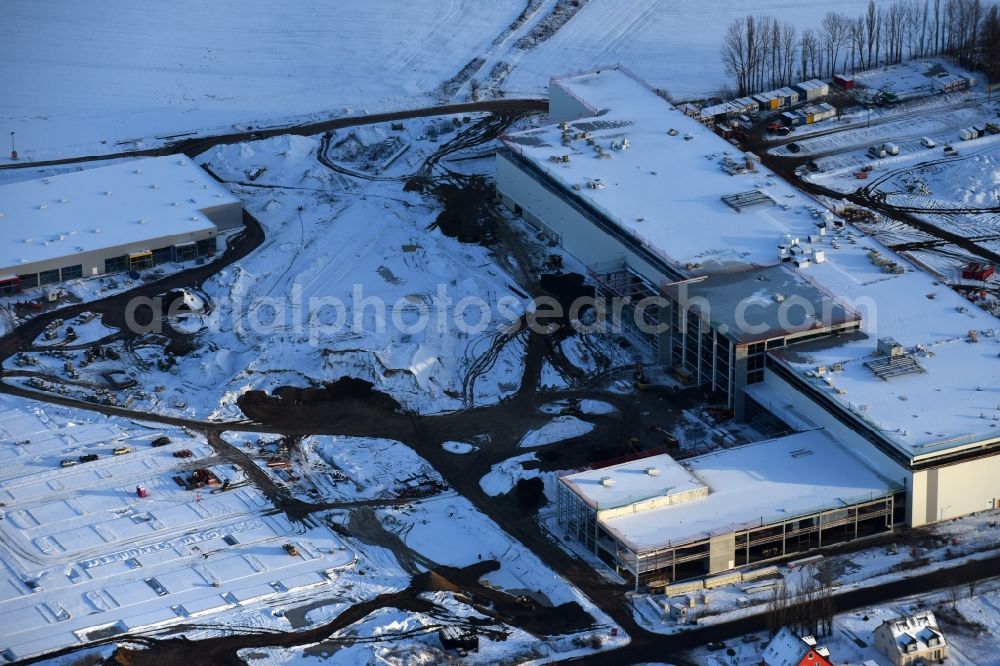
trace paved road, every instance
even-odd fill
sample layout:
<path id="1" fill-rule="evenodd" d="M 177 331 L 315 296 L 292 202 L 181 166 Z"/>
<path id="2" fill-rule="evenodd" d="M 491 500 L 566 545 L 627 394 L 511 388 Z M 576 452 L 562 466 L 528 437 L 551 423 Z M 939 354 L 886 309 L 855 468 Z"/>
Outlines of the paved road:
<path id="1" fill-rule="evenodd" d="M 300 124 L 295 124 L 210 136 L 191 138 L 148 149 L 29 162 L 22 161 L 0 164 L 0 169 L 13 169 L 52 166 L 131 157 L 143 157 L 167 155 L 182 153 L 193 157 L 213 147 L 283 135 L 315 135 L 341 128 L 415 118 L 465 113 L 485 112 L 489 113 L 547 111 L 549 101 L 544 98 L 503 98 L 496 99 L 403 110 L 360 116 L 351 116 Z"/>

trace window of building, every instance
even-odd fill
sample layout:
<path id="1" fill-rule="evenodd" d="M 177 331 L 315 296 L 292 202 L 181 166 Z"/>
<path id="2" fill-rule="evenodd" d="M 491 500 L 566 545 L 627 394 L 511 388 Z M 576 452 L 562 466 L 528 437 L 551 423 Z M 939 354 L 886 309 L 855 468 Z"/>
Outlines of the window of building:
<path id="1" fill-rule="evenodd" d="M 105 272 L 107 273 L 120 272 L 125 270 L 127 265 L 127 257 L 125 256 L 116 257 L 105 259 Z"/>
<path id="2" fill-rule="evenodd" d="M 64 281 L 80 278 L 82 277 L 82 265 L 77 265 L 65 267 L 61 269 L 61 279 Z"/>
<path id="3" fill-rule="evenodd" d="M 60 281 L 60 273 L 59 269 L 51 269 L 53 270 L 43 271 L 39 273 L 39 284 L 42 285 L 54 284 Z"/>
<path id="4" fill-rule="evenodd" d="M 30 288 L 37 287 L 39 283 L 38 280 L 38 276 L 37 272 L 32 274 L 27 274 L 18 276 L 21 282 L 22 288 Z"/>
<path id="5" fill-rule="evenodd" d="M 197 241 L 197 252 L 199 256 L 211 255 L 215 253 L 216 247 L 216 238 L 208 238 Z"/>
<path id="6" fill-rule="evenodd" d="M 20 280 L 16 277 L 11 276 L 6 278 L 0 278 L 0 297 L 6 297 L 13 296 L 20 290 Z"/>
<path id="7" fill-rule="evenodd" d="M 174 246 L 174 257 L 176 261 L 181 262 L 191 261 L 197 258 L 198 254 L 198 247 L 196 243 L 192 242 L 179 244 Z"/>
<path id="8" fill-rule="evenodd" d="M 157 265 L 173 261 L 173 249 L 170 245 L 169 246 L 152 250 L 152 256 L 153 264 Z"/>

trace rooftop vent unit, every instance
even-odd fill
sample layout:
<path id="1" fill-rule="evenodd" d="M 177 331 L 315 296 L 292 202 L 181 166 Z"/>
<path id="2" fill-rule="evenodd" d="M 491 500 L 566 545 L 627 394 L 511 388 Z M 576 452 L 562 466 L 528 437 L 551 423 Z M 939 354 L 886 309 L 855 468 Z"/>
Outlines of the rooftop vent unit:
<path id="1" fill-rule="evenodd" d="M 891 337 L 882 337 L 877 342 L 877 347 L 876 351 L 878 355 L 892 357 L 903 356 L 905 353 L 903 346 Z"/>
<path id="2" fill-rule="evenodd" d="M 615 481 L 612 477 L 608 476 L 603 476 L 600 480 L 601 485 L 608 488 L 613 487 L 615 483 Z"/>
<path id="3" fill-rule="evenodd" d="M 660 472 L 658 468 L 654 466 L 650 466 L 645 469 L 645 473 L 650 476 L 658 476 Z"/>

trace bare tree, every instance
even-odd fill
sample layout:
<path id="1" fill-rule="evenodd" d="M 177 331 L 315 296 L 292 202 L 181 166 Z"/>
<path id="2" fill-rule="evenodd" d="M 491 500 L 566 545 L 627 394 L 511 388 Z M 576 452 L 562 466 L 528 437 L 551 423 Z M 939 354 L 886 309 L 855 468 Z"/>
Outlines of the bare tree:
<path id="1" fill-rule="evenodd" d="M 989 85 L 1000 80 L 1000 9 L 995 3 L 987 10 L 982 21 L 980 41 L 982 45 L 981 63 Z"/>
<path id="2" fill-rule="evenodd" d="M 850 57 L 851 61 L 850 68 L 851 72 L 856 71 L 863 64 L 864 58 L 865 34 L 865 21 L 862 15 L 850 23 L 849 29 L 850 41 Z"/>
<path id="3" fill-rule="evenodd" d="M 748 34 L 752 35 L 752 21 L 752 17 L 736 18 L 728 27 L 724 37 L 721 53 L 723 63 L 729 73 L 735 79 L 738 95 L 744 95 L 750 93 L 752 64 L 751 59 L 752 44 L 748 42 Z M 747 25 L 748 20 L 751 24 L 749 30 Z"/>
<path id="4" fill-rule="evenodd" d="M 781 46 L 782 54 L 781 58 L 782 78 L 786 86 L 792 82 L 794 65 L 796 53 L 796 30 L 793 24 L 787 23 L 783 23 L 781 30 Z"/>
<path id="5" fill-rule="evenodd" d="M 820 33 L 823 43 L 823 47 L 826 55 L 829 78 L 834 75 L 842 48 L 847 44 L 850 36 L 849 29 L 849 19 L 842 14 L 831 11 L 824 16 Z"/>
<path id="6" fill-rule="evenodd" d="M 772 588 L 770 598 L 767 604 L 767 623 L 769 635 L 773 636 L 784 626 L 789 623 L 789 608 L 790 602 L 788 589 L 783 581 L 777 584 Z"/>
<path id="7" fill-rule="evenodd" d="M 866 45 L 867 49 L 867 58 L 863 66 L 867 68 L 871 68 L 877 64 L 878 55 L 877 52 L 877 45 L 880 39 L 881 14 L 876 9 L 874 0 L 869 0 L 865 18 Z M 873 62 L 873 49 L 875 52 L 875 59 Z"/>

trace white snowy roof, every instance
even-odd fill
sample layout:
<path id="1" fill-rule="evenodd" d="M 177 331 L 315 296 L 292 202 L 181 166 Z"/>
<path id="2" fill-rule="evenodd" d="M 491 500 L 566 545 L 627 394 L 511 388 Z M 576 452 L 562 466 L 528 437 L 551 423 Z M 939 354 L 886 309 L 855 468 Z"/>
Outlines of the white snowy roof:
<path id="1" fill-rule="evenodd" d="M 618 507 L 656 497 L 666 497 L 705 487 L 703 483 L 668 455 L 662 454 L 606 467 L 563 476 L 560 480 L 569 487 L 590 506 L 600 509 Z M 650 469 L 656 470 L 654 474 L 649 473 Z"/>
<path id="2" fill-rule="evenodd" d="M 579 76 L 560 78 L 558 84 L 600 111 L 599 116 L 570 122 L 571 131 L 587 131 L 612 159 L 599 159 L 585 140 L 575 139 L 565 147 L 558 126 L 545 127 L 507 136 L 508 146 L 566 187 L 582 186 L 576 193 L 683 274 L 692 275 L 778 264 L 777 245 L 797 237 L 804 248 L 823 251 L 824 261 L 793 269 L 862 315 L 866 335 L 826 341 L 805 350 L 793 346 L 783 356 L 799 373 L 836 362 L 848 362 L 843 375 L 844 395 L 829 391 L 836 402 L 853 411 L 863 410 L 905 453 L 916 456 L 985 441 L 1000 435 L 992 416 L 1000 414 L 1000 396 L 989 388 L 1000 385 L 1000 339 L 1000 321 L 908 261 L 851 226 L 816 237 L 820 206 L 764 167 L 756 164 L 757 173 L 730 176 L 718 163 L 724 153 L 739 161 L 740 150 L 676 109 L 635 78 L 613 67 Z M 919 360 L 928 373 L 898 377 L 886 382 L 872 375 L 862 363 L 873 354 L 880 337 L 893 337 L 908 349 L 920 344 L 938 356 Z M 720 201 L 721 196 L 757 188 L 781 204 L 736 212 Z M 887 272 L 868 255 L 870 248 L 879 251 L 878 258 L 903 266 L 902 274 Z M 613 150 L 610 143 L 627 137 L 631 145 L 627 150 Z M 963 343 L 971 329 L 977 331 L 979 344 Z M 549 156 L 569 154 L 570 163 L 552 162 Z M 597 190 L 584 186 L 597 178 L 605 186 Z"/>
<path id="3" fill-rule="evenodd" d="M 725 533 L 746 526 L 766 524 L 809 513 L 843 507 L 853 503 L 883 496 L 898 488 L 884 472 L 863 461 L 822 429 L 712 453 L 684 461 L 689 470 L 709 488 L 708 496 L 687 502 L 601 520 L 602 526 L 632 548 L 640 551 L 673 544 L 678 545 L 715 534 Z"/>
<path id="4" fill-rule="evenodd" d="M 719 165 L 724 154 L 741 161 L 744 153 L 677 109 L 640 82 L 618 68 L 610 68 L 582 75 L 557 79 L 555 83 L 599 111 L 597 116 L 569 122 L 572 131 L 587 131 L 612 159 L 600 159 L 585 139 L 574 139 L 568 147 L 561 144 L 562 131 L 556 124 L 505 136 L 506 144 L 569 189 L 580 185 L 578 195 L 681 270 L 688 263 L 703 263 L 707 269 L 776 264 L 777 246 L 781 234 L 807 235 L 815 232 L 815 221 L 803 207 L 816 205 L 758 164 L 757 173 L 730 177 Z M 736 213 L 720 200 L 721 196 L 755 189 L 761 188 L 781 204 L 789 204 L 787 212 L 779 205 Z M 613 150 L 611 143 L 625 139 L 631 143 L 627 150 Z M 569 154 L 570 163 L 554 163 L 549 157 Z M 585 184 L 599 178 L 605 188 L 589 189 Z M 667 134 L 671 127 L 679 131 L 675 137 Z"/>
<path id="5" fill-rule="evenodd" d="M 763 661 L 766 666 L 799 666 L 803 657 L 810 651 L 810 646 L 800 637 L 786 627 L 782 627 L 766 647 L 762 655 Z"/>
<path id="6" fill-rule="evenodd" d="M 925 611 L 914 615 L 885 621 L 882 626 L 889 632 L 899 653 L 906 654 L 909 650 L 909 646 L 916 644 L 915 651 L 922 652 L 928 649 L 939 648 L 945 646 L 945 639 L 939 628 L 933 612 Z"/>
<path id="7" fill-rule="evenodd" d="M 97 168 L 0 186 L 0 224 L 3 240 L 0 244 L 0 272 L 17 272 L 17 266 L 103 248 L 141 242 L 152 238 L 214 229 L 215 225 L 200 211 L 218 206 L 239 203 L 238 199 L 221 187 L 186 156 L 177 155 L 136 160 Z"/>

